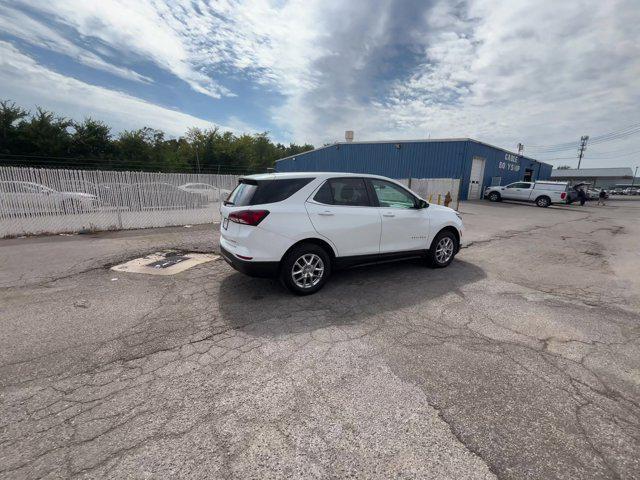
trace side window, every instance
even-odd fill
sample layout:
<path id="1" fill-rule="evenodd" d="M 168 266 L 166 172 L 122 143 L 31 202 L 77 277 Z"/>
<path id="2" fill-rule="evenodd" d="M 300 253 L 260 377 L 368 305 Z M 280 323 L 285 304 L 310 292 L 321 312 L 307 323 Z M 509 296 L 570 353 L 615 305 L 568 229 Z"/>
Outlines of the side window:
<path id="1" fill-rule="evenodd" d="M 380 207 L 410 209 L 415 207 L 415 197 L 400 187 L 392 183 L 380 180 L 372 179 L 371 182 L 379 203 Z"/>
<path id="2" fill-rule="evenodd" d="M 332 205 L 355 206 L 370 206 L 370 204 L 364 180 L 360 178 L 335 178 L 327 181 L 318 191 L 314 197 L 314 200 L 320 203 Z"/>
<path id="3" fill-rule="evenodd" d="M 518 182 L 507 185 L 506 188 L 512 189 L 510 188 L 526 189 L 530 189 L 531 187 L 531 183 L 523 182 Z"/>
<path id="4" fill-rule="evenodd" d="M 332 191 L 328 180 L 321 187 L 316 194 L 313 199 L 317 202 L 329 205 L 333 204 L 333 200 Z"/>

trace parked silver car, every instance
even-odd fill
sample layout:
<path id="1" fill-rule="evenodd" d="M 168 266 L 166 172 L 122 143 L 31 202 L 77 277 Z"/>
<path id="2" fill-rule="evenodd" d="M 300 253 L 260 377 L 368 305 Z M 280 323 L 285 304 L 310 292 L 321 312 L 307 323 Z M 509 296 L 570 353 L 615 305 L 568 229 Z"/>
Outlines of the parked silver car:
<path id="1" fill-rule="evenodd" d="M 0 186 L 0 213 L 13 216 L 19 215 L 48 214 L 72 214 L 89 212 L 95 210 L 97 202 L 97 196 L 79 192 L 61 192 L 37 183 L 17 181 L 1 181 Z"/>
<path id="2" fill-rule="evenodd" d="M 207 199 L 208 202 L 219 202 L 225 199 L 229 196 L 230 192 L 229 190 L 219 189 L 221 188 L 205 183 L 187 183 L 177 187 L 183 191 L 200 195 Z"/>

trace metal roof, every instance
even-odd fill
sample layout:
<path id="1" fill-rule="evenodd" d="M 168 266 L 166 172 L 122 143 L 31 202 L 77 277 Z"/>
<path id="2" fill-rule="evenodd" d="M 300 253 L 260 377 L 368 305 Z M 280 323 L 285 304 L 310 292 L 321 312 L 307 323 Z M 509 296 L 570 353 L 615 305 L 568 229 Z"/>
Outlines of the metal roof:
<path id="1" fill-rule="evenodd" d="M 551 178 L 583 178 L 606 177 L 613 177 L 617 178 L 622 177 L 626 177 L 633 178 L 633 170 L 629 167 L 618 167 L 616 168 L 593 168 L 571 169 L 559 169 L 561 170 L 554 169 L 551 174 Z"/>
<path id="2" fill-rule="evenodd" d="M 367 141 L 353 141 L 349 142 L 343 141 L 337 142 L 303 152 L 278 159 L 276 162 L 304 155 L 309 153 L 314 152 L 338 145 L 371 144 L 391 144 L 414 143 L 459 142 L 472 142 L 483 145 L 515 155 L 521 158 L 525 158 L 538 163 L 546 163 L 524 155 L 520 155 L 512 151 L 470 138 L 461 137 L 459 138 L 418 139 L 410 140 L 389 140 Z"/>

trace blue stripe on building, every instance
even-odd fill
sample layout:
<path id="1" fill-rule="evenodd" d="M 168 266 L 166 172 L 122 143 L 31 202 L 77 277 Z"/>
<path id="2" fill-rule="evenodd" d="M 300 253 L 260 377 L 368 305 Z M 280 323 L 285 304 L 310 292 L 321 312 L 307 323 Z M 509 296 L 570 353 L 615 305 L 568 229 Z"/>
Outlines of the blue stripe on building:
<path id="1" fill-rule="evenodd" d="M 472 139 L 455 139 L 451 140 L 430 140 L 375 142 L 341 142 L 276 161 L 276 172 L 312 171 L 366 173 L 381 175 L 396 179 L 409 178 L 461 178 L 461 199 L 467 199 L 472 164 L 474 157 L 484 159 L 484 172 L 482 176 L 481 191 L 487 186 L 497 183 L 504 185 L 530 177 L 531 180 L 546 180 L 550 178 L 552 166 Z"/>

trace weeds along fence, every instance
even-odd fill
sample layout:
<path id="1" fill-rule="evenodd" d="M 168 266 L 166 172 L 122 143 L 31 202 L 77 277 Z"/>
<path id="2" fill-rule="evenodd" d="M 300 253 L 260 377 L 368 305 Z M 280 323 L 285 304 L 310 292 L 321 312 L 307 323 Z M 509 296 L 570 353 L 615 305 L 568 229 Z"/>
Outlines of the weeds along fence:
<path id="1" fill-rule="evenodd" d="M 56 169 L 12 167 L 0 167 L 0 238 L 33 234 L 129 229 L 197 224 L 219 221 L 219 204 L 237 184 L 239 176 L 232 175 L 164 173 Z"/>

